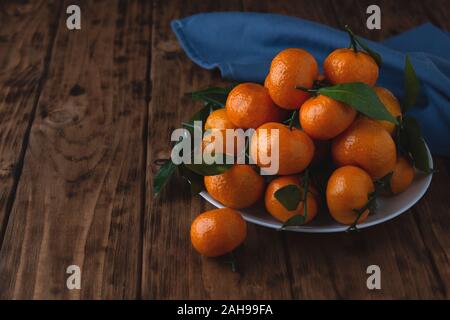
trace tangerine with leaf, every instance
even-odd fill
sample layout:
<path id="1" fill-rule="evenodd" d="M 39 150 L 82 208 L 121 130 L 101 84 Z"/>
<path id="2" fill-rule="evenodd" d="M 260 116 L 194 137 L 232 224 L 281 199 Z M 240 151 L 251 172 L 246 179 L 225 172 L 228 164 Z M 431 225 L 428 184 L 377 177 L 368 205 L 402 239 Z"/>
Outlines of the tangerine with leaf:
<path id="1" fill-rule="evenodd" d="M 299 120 L 302 128 L 311 138 L 319 140 L 326 140 L 334 138 L 350 126 L 356 117 L 357 113 L 353 108 L 345 104 L 324 95 L 319 94 L 306 100 L 301 107 L 299 114 Z"/>
<path id="2" fill-rule="evenodd" d="M 391 91 L 385 88 L 381 87 L 375 87 L 374 89 L 378 97 L 385 107 L 390 114 L 395 118 L 401 117 L 402 114 L 400 104 L 396 97 L 395 97 Z M 394 123 L 388 121 L 382 120 L 377 120 L 391 135 L 394 133 L 396 126 Z"/>
<path id="3" fill-rule="evenodd" d="M 371 193 L 375 192 L 375 187 L 369 174 L 359 167 L 353 166 L 344 166 L 335 170 L 329 178 L 326 189 L 326 200 L 329 211 L 332 217 L 341 224 L 351 225 L 355 223 L 363 223 L 368 216 L 370 211 L 368 208 L 359 214 L 357 211 L 367 205 Z"/>
<path id="4" fill-rule="evenodd" d="M 306 224 L 310 222 L 316 216 L 318 209 L 318 203 L 316 199 L 317 191 L 310 185 L 308 185 L 308 191 L 306 195 L 306 204 L 307 208 L 305 211 L 305 201 L 303 200 L 304 192 L 304 188 L 298 176 L 282 176 L 271 181 L 268 186 L 265 193 L 265 206 L 267 210 L 273 217 L 282 222 L 284 222 L 297 215 L 304 216 L 306 212 L 306 216 L 303 223 Z M 294 188 L 284 189 L 289 193 L 294 193 L 286 197 L 296 198 L 293 201 L 298 203 L 295 207 L 289 208 L 278 199 L 276 195 L 278 191 L 291 185 Z"/>
<path id="5" fill-rule="evenodd" d="M 207 150 L 211 150 L 211 153 L 216 152 L 223 154 L 227 154 L 232 156 L 243 150 L 238 150 L 238 135 L 236 130 L 237 126 L 232 123 L 229 119 L 225 108 L 220 108 L 210 113 L 205 122 L 204 127 L 206 131 L 202 141 L 202 151 Z M 232 149 L 231 146 L 227 148 L 227 128 L 230 133 L 230 130 L 236 134 L 234 140 Z M 221 137 L 221 143 L 215 138 Z"/>

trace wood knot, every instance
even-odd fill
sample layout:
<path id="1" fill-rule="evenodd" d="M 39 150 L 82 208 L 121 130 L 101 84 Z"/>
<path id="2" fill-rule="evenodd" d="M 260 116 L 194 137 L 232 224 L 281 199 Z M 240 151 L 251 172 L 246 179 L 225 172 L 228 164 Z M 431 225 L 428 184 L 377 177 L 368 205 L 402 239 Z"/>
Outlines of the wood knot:
<path id="1" fill-rule="evenodd" d="M 3 179 L 8 177 L 11 176 L 12 173 L 14 168 L 14 164 L 1 164 L 0 162 L 0 179 Z"/>
<path id="2" fill-rule="evenodd" d="M 69 92 L 71 96 L 78 96 L 83 94 L 87 91 L 84 88 L 77 84 L 75 84 L 70 90 L 70 92 Z"/>

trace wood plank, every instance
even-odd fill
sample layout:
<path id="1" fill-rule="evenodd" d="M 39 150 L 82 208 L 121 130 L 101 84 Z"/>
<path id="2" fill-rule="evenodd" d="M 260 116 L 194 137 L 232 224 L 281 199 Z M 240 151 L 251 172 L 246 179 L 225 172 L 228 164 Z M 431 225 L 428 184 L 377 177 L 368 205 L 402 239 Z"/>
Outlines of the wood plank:
<path id="1" fill-rule="evenodd" d="M 324 1 L 318 2 L 302 0 L 298 1 L 271 1 L 249 0 L 243 0 L 244 11 L 247 11 L 285 15 L 292 16 L 303 19 L 314 21 L 328 25 L 332 27 L 339 28 L 339 22 L 336 18 L 335 13 L 329 1 Z"/>
<path id="2" fill-rule="evenodd" d="M 431 267 L 435 274 L 441 284 L 436 289 L 441 292 L 446 299 L 450 299 L 450 222 L 448 218 L 448 213 L 450 206 L 450 200 L 448 196 L 448 186 L 450 179 L 450 160 L 443 158 L 435 158 L 435 167 L 438 171 L 434 174 L 432 183 L 425 197 L 415 206 L 411 210 L 413 214 L 418 228 L 426 248 L 426 252 L 431 263 Z"/>
<path id="3" fill-rule="evenodd" d="M 428 17 L 430 22 L 444 30 L 450 31 L 450 7 L 447 0 L 434 0 L 430 3 L 423 3 L 423 9 L 426 13 L 427 18 Z"/>
<path id="4" fill-rule="evenodd" d="M 435 237 L 432 231 L 424 243 L 423 233 L 430 228 L 422 227 L 426 221 L 417 224 L 411 211 L 391 222 L 354 234 L 317 235 L 286 233 L 285 239 L 291 271 L 294 279 L 292 286 L 294 297 L 301 299 L 331 299 L 335 298 L 378 299 L 401 298 L 444 298 L 448 289 L 448 235 Z M 355 32 L 373 39 L 380 39 L 408 29 L 427 20 L 422 15 L 424 11 L 415 4 L 406 8 L 399 19 L 398 8 L 391 2 L 381 2 L 384 28 L 380 31 L 369 32 L 365 27 L 365 9 L 368 2 L 341 1 L 329 6 L 312 4 L 308 1 L 297 1 L 288 5 L 282 2 L 265 2 L 245 0 L 244 5 L 247 10 L 288 14 L 316 21 L 337 27 L 347 24 L 351 25 Z M 372 264 L 380 265 L 382 272 L 382 291 L 369 291 L 366 286 L 366 268 Z M 449 203 L 440 195 L 433 195 L 437 192 L 432 187 L 413 211 L 423 208 L 422 204 L 431 201 L 441 201 L 442 205 L 448 207 Z M 435 218 L 434 229 L 440 229 L 441 220 Z M 448 177 L 443 177 L 441 181 L 448 181 Z M 426 242 L 435 244 L 430 247 Z M 433 183 L 439 186 L 443 182 Z"/>
<path id="5" fill-rule="evenodd" d="M 145 1 L 65 1 L 63 8 L 75 3 L 82 8 L 82 30 L 70 32 L 65 26 L 66 14 L 60 16 L 59 27 L 49 69 L 48 79 L 39 100 L 37 117 L 32 127 L 22 175 L 0 255 L 0 298 L 135 298 L 139 296 L 141 259 L 141 223 L 143 204 L 145 146 L 142 142 L 146 119 L 146 82 L 151 32 L 151 4 Z M 66 286 L 66 267 L 73 264 L 80 266 L 82 274 L 81 290 L 68 290 Z"/>
<path id="6" fill-rule="evenodd" d="M 435 157 L 434 161 L 438 172 L 434 175 L 430 190 L 424 200 L 420 202 L 417 206 L 412 208 L 417 225 L 427 249 L 434 270 L 443 285 L 438 288 L 442 292 L 446 299 L 450 299 L 450 290 L 449 286 L 450 282 L 450 227 L 447 214 L 450 207 L 450 201 L 447 190 L 450 179 L 450 160 L 447 158 Z M 447 1 L 443 0 L 436 0 L 430 5 L 423 4 L 423 8 L 433 24 L 445 30 L 450 31 L 450 8 Z"/>
<path id="7" fill-rule="evenodd" d="M 240 267 L 240 273 L 234 273 L 217 259 L 202 258 L 191 246 L 189 238 L 189 229 L 191 221 L 200 213 L 213 208 L 197 196 L 191 197 L 188 186 L 181 184 L 181 179 L 173 179 L 158 199 L 147 203 L 144 237 L 144 245 L 142 297 L 146 299 L 209 299 L 232 298 L 236 299 L 291 298 L 289 274 L 287 268 L 280 234 L 274 231 L 248 224 L 248 236 L 242 248 L 237 250 L 237 257 Z M 149 130 L 148 152 L 147 199 L 151 199 L 152 172 L 155 173 L 157 169 L 153 164 L 154 159 L 168 157 L 170 153 L 169 144 L 171 132 L 190 116 L 200 105 L 194 103 L 184 96 L 185 92 L 203 87 L 222 83 L 217 72 L 211 73 L 196 66 L 185 56 L 168 25 L 172 19 L 181 18 L 198 12 L 211 11 L 236 10 L 241 9 L 239 1 L 218 2 L 213 0 L 198 2 L 176 1 L 155 1 L 152 53 L 152 98 L 149 107 Z"/>
<path id="8" fill-rule="evenodd" d="M 54 36 L 55 24 L 59 7 L 55 1 L 35 1 L 31 3 L 22 3 L 7 1 L 0 4 L 0 247 L 3 238 L 12 203 L 14 198 L 18 181 L 20 177 L 24 155 L 28 139 L 29 129 L 33 121 L 40 89 L 45 78 L 46 62 Z"/>
<path id="9" fill-rule="evenodd" d="M 412 214 L 408 212 L 393 221 L 360 232 L 356 234 L 316 235 L 291 234 L 287 236 L 289 243 L 308 243 L 303 247 L 291 251 L 290 259 L 296 267 L 294 273 L 299 275 L 294 284 L 294 292 L 297 298 L 304 299 L 318 298 L 361 299 L 420 299 L 443 298 L 443 284 L 440 278 L 436 277 L 435 271 L 429 261 L 427 249 L 423 243 L 414 221 Z M 380 266 L 382 274 L 382 290 L 369 291 L 366 286 L 366 268 L 372 264 Z M 327 286 L 334 288 L 334 294 L 328 290 Z"/>
<path id="10" fill-rule="evenodd" d="M 435 274 L 440 280 L 442 284 L 438 289 L 441 291 L 446 299 L 450 299 L 450 236 L 448 230 L 450 230 L 449 220 L 447 215 L 450 207 L 450 200 L 448 196 L 448 184 L 450 180 L 450 159 L 441 157 L 434 157 L 435 165 L 438 172 L 434 175 L 433 180 L 429 191 L 422 201 L 416 206 L 412 208 L 417 225 L 427 249 L 427 253 L 432 264 Z M 423 4 L 423 8 L 432 23 L 447 31 L 450 31 L 450 8 L 447 1 L 437 0 L 431 4 Z"/>
<path id="11" fill-rule="evenodd" d="M 407 1 L 403 0 L 399 1 L 379 0 L 375 1 L 367 0 L 355 1 L 347 0 L 339 1 L 333 0 L 331 2 L 341 26 L 348 24 L 359 35 L 374 40 L 381 40 L 390 36 L 406 31 L 411 28 L 429 21 L 429 18 L 423 4 L 417 1 Z M 366 26 L 366 21 L 369 15 L 366 12 L 367 7 L 373 4 L 379 5 L 381 12 L 381 30 L 369 30 Z M 429 1 L 432 7 L 435 1 Z"/>

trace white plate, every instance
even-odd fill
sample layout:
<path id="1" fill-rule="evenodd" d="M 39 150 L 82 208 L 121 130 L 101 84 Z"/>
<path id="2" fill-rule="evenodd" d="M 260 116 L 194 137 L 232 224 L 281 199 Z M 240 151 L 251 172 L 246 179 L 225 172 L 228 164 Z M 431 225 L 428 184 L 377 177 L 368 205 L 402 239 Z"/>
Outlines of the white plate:
<path id="1" fill-rule="evenodd" d="M 421 199 L 430 185 L 432 178 L 432 174 L 426 175 L 422 173 L 416 172 L 414 180 L 411 186 L 402 193 L 395 196 L 387 197 L 380 197 L 377 201 L 377 209 L 375 213 L 370 215 L 363 224 L 358 224 L 358 229 L 362 229 L 385 222 L 398 216 L 410 208 Z M 304 226 L 296 226 L 284 228 L 285 230 L 298 232 L 317 233 L 325 233 L 342 232 L 348 229 L 348 225 L 343 225 L 333 220 L 326 210 L 322 210 L 315 218 L 312 222 Z M 244 219 L 249 222 L 259 225 L 275 229 L 279 229 L 282 225 L 279 221 L 274 218 L 265 210 L 263 206 L 244 209 L 240 211 Z M 200 195 L 209 202 L 218 208 L 224 208 L 222 204 L 212 198 L 206 191 L 202 191 Z M 431 155 L 427 147 L 431 167 L 433 168 L 433 163 Z"/>

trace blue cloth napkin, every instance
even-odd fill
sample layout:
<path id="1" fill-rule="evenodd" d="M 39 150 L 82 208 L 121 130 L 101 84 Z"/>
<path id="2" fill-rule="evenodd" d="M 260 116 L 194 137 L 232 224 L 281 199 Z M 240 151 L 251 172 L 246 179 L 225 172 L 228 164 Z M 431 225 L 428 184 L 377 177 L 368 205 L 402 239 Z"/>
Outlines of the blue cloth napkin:
<path id="1" fill-rule="evenodd" d="M 172 21 L 171 25 L 183 49 L 194 62 L 207 69 L 219 68 L 223 77 L 238 81 L 252 81 L 262 83 L 268 72 L 271 60 L 281 50 L 291 47 L 304 48 L 314 55 L 320 65 L 328 54 L 334 49 L 348 46 L 349 40 L 346 33 L 324 25 L 292 17 L 271 14 L 234 12 L 236 13 L 210 13 L 194 15 L 183 19 Z M 450 156 L 450 34 L 430 24 L 425 24 L 381 42 L 365 41 L 371 48 L 382 55 L 383 63 L 377 85 L 389 88 L 400 99 L 403 95 L 403 72 L 405 60 L 405 53 L 409 53 L 413 65 L 421 81 L 421 96 L 417 106 L 409 112 L 420 122 L 428 146 L 434 154 Z"/>

